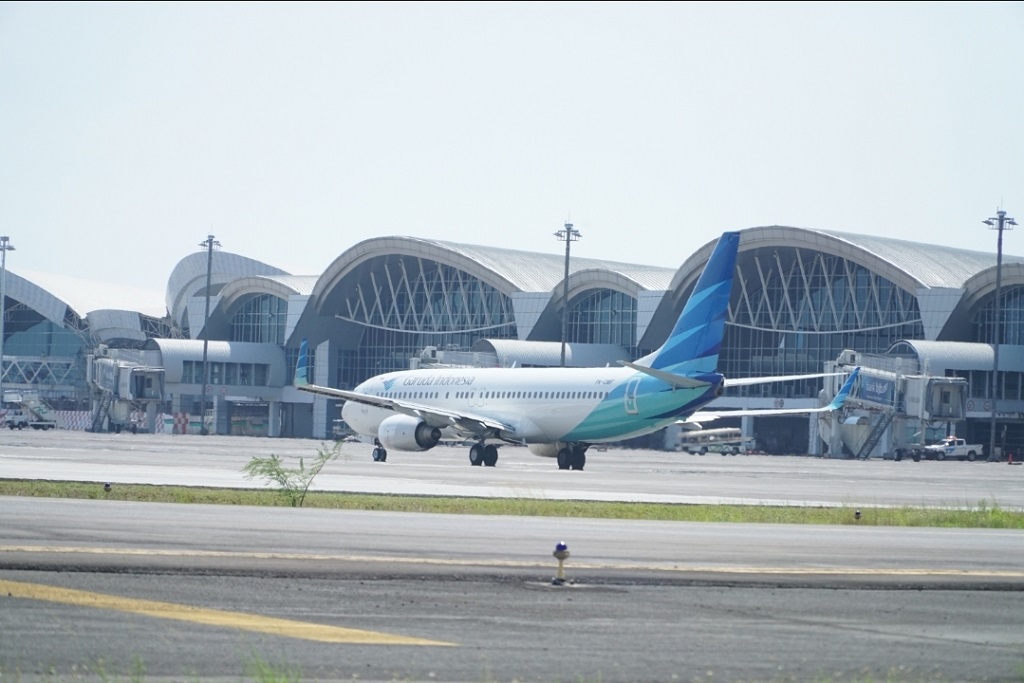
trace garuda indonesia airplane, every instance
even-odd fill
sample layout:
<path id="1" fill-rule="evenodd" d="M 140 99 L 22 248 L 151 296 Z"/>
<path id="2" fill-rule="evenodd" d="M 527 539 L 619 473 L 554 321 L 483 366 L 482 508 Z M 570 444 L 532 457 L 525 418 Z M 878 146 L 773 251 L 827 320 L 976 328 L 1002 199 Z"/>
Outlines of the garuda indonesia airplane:
<path id="1" fill-rule="evenodd" d="M 727 380 L 717 369 L 740 237 L 739 232 L 727 232 L 721 236 L 670 336 L 658 350 L 633 362 L 620 361 L 620 367 L 582 368 L 497 368 L 425 369 L 391 372 L 370 378 L 351 391 L 308 384 L 308 343 L 303 339 L 294 380 L 298 389 L 343 400 L 342 418 L 356 433 L 375 439 L 374 460 L 385 461 L 388 448 L 406 451 L 425 451 L 437 445 L 443 438 L 473 441 L 468 453 L 471 465 L 496 465 L 499 445 L 506 443 L 525 444 L 534 454 L 556 458 L 559 469 L 583 470 L 589 445 L 617 441 L 648 434 L 674 423 L 713 419 L 724 416 L 796 414 L 838 410 L 849 393 L 860 368 L 855 368 L 830 405 L 817 409 L 777 409 L 711 412 L 700 410 L 720 396 L 725 387 L 825 376 L 821 374 L 780 376 Z"/>

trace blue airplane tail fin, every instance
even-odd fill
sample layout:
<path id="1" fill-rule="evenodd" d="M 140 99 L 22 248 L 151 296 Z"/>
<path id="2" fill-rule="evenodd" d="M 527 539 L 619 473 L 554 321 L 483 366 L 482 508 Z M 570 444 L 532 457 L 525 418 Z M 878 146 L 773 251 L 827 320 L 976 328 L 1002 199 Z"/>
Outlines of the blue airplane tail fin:
<path id="1" fill-rule="evenodd" d="M 843 404 L 850 394 L 861 369 L 858 365 L 852 372 L 841 387 L 837 394 L 830 403 L 828 408 L 832 410 L 837 410 L 843 407 Z"/>
<path id="2" fill-rule="evenodd" d="M 308 342 L 306 338 L 303 338 L 300 343 L 299 353 L 293 381 L 293 385 L 297 387 L 301 386 L 305 386 L 309 384 L 308 370 Z"/>
<path id="3" fill-rule="evenodd" d="M 733 280 L 740 236 L 740 232 L 727 232 L 722 235 L 698 280 L 674 328 L 665 343 L 656 351 L 637 363 L 649 363 L 649 367 L 680 373 L 711 373 L 717 370 L 718 357 L 722 342 Z"/>

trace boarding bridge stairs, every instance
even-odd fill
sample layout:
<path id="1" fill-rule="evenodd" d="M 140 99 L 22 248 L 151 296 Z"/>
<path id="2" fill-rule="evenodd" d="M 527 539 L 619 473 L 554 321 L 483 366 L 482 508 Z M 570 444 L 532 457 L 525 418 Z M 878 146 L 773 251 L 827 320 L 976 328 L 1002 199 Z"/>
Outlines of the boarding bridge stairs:
<path id="1" fill-rule="evenodd" d="M 879 412 L 878 416 L 867 437 L 858 450 L 855 457 L 858 459 L 867 459 L 872 451 L 881 440 L 896 414 L 894 407 L 889 409 Z"/>
<path id="2" fill-rule="evenodd" d="M 104 391 L 99 398 L 94 414 L 93 412 L 91 430 L 93 433 L 103 431 L 105 422 L 110 410 L 112 404 L 114 400 L 114 396 L 112 392 Z"/>

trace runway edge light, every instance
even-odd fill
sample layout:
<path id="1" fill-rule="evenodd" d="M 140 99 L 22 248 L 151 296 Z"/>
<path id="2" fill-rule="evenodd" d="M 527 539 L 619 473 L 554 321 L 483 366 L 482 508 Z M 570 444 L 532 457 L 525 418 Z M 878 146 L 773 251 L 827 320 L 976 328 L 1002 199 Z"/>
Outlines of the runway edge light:
<path id="1" fill-rule="evenodd" d="M 564 571 L 564 562 L 569 558 L 570 554 L 567 544 L 563 541 L 559 541 L 556 545 L 555 549 L 552 554 L 558 561 L 558 566 L 556 576 L 552 581 L 552 585 L 564 585 L 566 582 Z"/>

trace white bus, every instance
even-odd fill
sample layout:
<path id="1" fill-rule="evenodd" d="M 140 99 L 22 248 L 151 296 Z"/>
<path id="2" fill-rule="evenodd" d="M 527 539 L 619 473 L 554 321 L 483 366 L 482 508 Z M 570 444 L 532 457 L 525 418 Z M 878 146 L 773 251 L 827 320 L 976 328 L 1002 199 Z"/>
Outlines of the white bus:
<path id="1" fill-rule="evenodd" d="M 750 437 L 744 437 L 739 428 L 718 428 L 720 429 L 681 430 L 676 447 L 678 451 L 703 455 L 709 452 L 716 452 L 724 455 L 745 453 L 749 450 L 754 448 L 754 439 Z"/>

